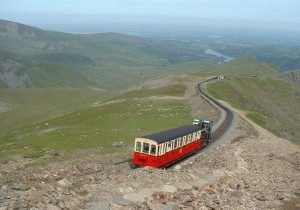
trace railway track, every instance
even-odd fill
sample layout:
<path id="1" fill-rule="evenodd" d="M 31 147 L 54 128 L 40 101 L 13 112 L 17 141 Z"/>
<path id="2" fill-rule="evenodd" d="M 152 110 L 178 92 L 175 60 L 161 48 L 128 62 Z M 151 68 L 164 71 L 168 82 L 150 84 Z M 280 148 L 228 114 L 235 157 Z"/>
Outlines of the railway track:
<path id="1" fill-rule="evenodd" d="M 214 99 L 204 92 L 201 86 L 201 85 L 210 81 L 218 79 L 218 77 L 216 76 L 214 77 L 208 78 L 208 79 L 204 81 L 197 84 L 196 89 L 199 96 L 201 96 L 210 103 L 213 102 L 214 104 L 213 103 L 214 107 L 216 105 L 225 112 L 225 117 L 223 121 L 218 127 L 212 134 L 212 138 L 213 140 L 217 140 L 225 133 L 232 123 L 233 119 L 233 112 L 229 109 Z"/>
<path id="2" fill-rule="evenodd" d="M 223 110 L 225 113 L 225 117 L 223 121 L 212 134 L 212 140 L 215 141 L 219 139 L 228 129 L 232 123 L 233 119 L 233 112 L 229 109 L 211 97 L 203 91 L 202 86 L 205 83 L 218 79 L 218 76 L 214 76 L 207 79 L 197 84 L 195 88 L 196 88 L 197 94 L 198 96 L 202 97 L 214 106 L 218 106 L 218 108 Z M 166 167 L 164 168 L 170 168 L 180 162 L 187 159 L 188 158 L 195 155 L 209 147 L 212 144 L 208 144 L 205 148 L 203 148 L 192 154 L 191 154 L 184 158 L 177 161 Z M 119 165 L 127 162 L 130 164 L 132 160 L 132 157 L 128 159 L 124 160 L 114 164 L 115 165 Z"/>

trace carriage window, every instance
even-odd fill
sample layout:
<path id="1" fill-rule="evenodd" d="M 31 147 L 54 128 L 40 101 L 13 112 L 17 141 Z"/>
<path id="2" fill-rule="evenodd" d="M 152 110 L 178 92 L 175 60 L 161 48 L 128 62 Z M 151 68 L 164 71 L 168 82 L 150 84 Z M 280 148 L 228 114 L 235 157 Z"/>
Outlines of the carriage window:
<path id="1" fill-rule="evenodd" d="M 150 144 L 148 143 L 143 143 L 143 153 L 147 153 L 148 155 L 149 151 L 149 148 Z"/>
<path id="2" fill-rule="evenodd" d="M 160 143 L 159 148 L 158 152 L 160 152 L 157 154 L 162 155 L 163 155 L 164 149 L 164 148 L 163 144 L 161 144 Z"/>
<path id="3" fill-rule="evenodd" d="M 172 140 L 172 150 L 176 149 L 175 148 L 175 145 L 176 141 L 174 140 Z"/>
<path id="4" fill-rule="evenodd" d="M 197 139 L 200 139 L 201 137 L 201 132 L 199 130 L 197 133 Z"/>
<path id="5" fill-rule="evenodd" d="M 178 147 L 181 147 L 181 138 L 178 138 L 177 141 L 178 143 Z"/>
<path id="6" fill-rule="evenodd" d="M 187 144 L 191 142 L 191 134 L 189 134 L 188 137 Z"/>
<path id="7" fill-rule="evenodd" d="M 174 149 L 177 149 L 178 147 L 178 139 L 176 140 L 174 140 Z"/>
<path id="8" fill-rule="evenodd" d="M 164 143 L 164 153 L 168 152 L 167 151 L 168 143 Z"/>
<path id="9" fill-rule="evenodd" d="M 156 146 L 155 145 L 151 145 L 150 152 L 150 154 L 155 155 L 156 155 Z"/>
<path id="10" fill-rule="evenodd" d="M 195 141 L 197 138 L 197 134 L 198 133 L 194 132 L 192 137 L 192 141 Z"/>
<path id="11" fill-rule="evenodd" d="M 182 141 L 182 145 L 183 147 L 186 143 L 186 136 L 184 136 Z"/>
<path id="12" fill-rule="evenodd" d="M 136 150 L 137 152 L 141 152 L 141 142 L 136 142 Z"/>
<path id="13" fill-rule="evenodd" d="M 167 151 L 168 152 L 172 150 L 172 142 L 168 142 L 168 146 Z"/>

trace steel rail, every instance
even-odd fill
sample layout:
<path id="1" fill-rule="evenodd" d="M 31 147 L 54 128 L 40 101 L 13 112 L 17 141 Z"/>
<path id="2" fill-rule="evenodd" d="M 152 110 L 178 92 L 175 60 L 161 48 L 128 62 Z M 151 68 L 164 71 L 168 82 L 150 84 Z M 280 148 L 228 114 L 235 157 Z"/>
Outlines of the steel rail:
<path id="1" fill-rule="evenodd" d="M 212 134 L 212 138 L 213 140 L 217 140 L 225 133 L 232 123 L 233 119 L 233 112 L 225 106 L 221 104 L 221 103 L 214 99 L 203 91 L 201 85 L 210 81 L 218 79 L 217 75 L 216 77 L 212 77 L 204 81 L 197 84 L 196 87 L 196 88 L 198 95 L 202 96 L 203 98 L 209 102 L 213 102 L 216 105 L 221 109 L 225 111 L 225 118 L 221 124 L 218 127 Z"/>

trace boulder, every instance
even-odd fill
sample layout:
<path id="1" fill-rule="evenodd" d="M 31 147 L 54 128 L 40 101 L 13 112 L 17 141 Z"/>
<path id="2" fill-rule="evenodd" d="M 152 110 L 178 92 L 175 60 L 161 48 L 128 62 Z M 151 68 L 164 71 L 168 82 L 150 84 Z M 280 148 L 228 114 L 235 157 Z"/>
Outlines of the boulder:
<path id="1" fill-rule="evenodd" d="M 177 190 L 177 188 L 175 186 L 171 185 L 163 185 L 162 187 L 162 191 L 171 193 L 175 193 Z"/>
<path id="2" fill-rule="evenodd" d="M 23 191 L 26 191 L 31 187 L 27 185 L 28 184 L 20 183 L 14 183 L 12 187 L 12 189 Z"/>
<path id="3" fill-rule="evenodd" d="M 130 193 L 123 196 L 123 198 L 129 200 L 133 202 L 143 202 L 148 199 L 148 200 L 152 199 L 152 195 L 155 191 L 155 189 L 151 188 L 143 188 L 143 189 L 136 193 Z"/>
<path id="4" fill-rule="evenodd" d="M 56 206 L 51 204 L 47 204 L 47 210 L 59 210 L 62 209 Z"/>
<path id="5" fill-rule="evenodd" d="M 109 201 L 101 201 L 96 203 L 95 203 L 90 206 L 87 210 L 110 210 L 110 205 Z"/>
<path id="6" fill-rule="evenodd" d="M 62 179 L 62 180 L 57 181 L 58 186 L 63 187 L 69 186 L 67 185 L 69 184 L 68 181 L 66 179 Z"/>

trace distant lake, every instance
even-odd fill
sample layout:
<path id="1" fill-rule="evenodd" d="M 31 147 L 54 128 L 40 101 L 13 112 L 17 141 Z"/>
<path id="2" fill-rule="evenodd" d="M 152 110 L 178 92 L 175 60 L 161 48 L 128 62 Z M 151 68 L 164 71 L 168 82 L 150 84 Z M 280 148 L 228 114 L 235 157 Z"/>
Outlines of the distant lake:
<path id="1" fill-rule="evenodd" d="M 218 52 L 211 49 L 206 49 L 205 52 L 205 54 L 211 55 L 219 58 L 223 58 L 224 60 L 224 62 L 228 62 L 234 60 L 234 57 L 231 57 Z"/>

